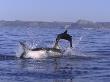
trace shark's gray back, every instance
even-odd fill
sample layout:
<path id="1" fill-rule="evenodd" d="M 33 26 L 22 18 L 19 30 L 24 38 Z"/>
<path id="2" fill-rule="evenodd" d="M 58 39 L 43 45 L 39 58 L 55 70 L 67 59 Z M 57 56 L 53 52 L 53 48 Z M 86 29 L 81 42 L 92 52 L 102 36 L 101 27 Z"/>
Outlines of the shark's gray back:
<path id="1" fill-rule="evenodd" d="M 36 51 L 43 50 L 56 52 L 61 53 L 61 49 L 51 48 L 34 48 L 36 49 L 32 49 L 32 51 Z"/>

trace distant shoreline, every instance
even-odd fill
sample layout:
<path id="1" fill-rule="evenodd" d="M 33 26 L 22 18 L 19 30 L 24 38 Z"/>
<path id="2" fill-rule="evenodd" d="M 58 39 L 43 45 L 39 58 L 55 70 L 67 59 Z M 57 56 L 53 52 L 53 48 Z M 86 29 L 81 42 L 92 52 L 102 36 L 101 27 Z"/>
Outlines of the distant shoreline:
<path id="1" fill-rule="evenodd" d="M 21 27 L 25 27 L 23 26 L 28 27 L 51 27 L 49 28 L 56 27 L 64 27 L 66 25 L 70 25 L 71 28 L 110 28 L 110 22 L 96 22 L 85 20 L 79 20 L 75 22 L 56 22 L 58 21 L 51 22 L 37 21 L 19 21 L 21 20 L 11 21 L 1 20 L 0 23 L 0 27 L 8 27 L 6 26 L 15 27 L 20 26 Z"/>

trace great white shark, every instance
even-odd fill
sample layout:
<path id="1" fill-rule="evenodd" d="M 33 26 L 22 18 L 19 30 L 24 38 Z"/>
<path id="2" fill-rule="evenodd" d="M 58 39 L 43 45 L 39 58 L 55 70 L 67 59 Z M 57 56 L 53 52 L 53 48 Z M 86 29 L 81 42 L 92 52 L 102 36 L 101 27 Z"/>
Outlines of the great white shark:
<path id="1" fill-rule="evenodd" d="M 62 33 L 57 35 L 55 45 L 51 48 L 46 47 L 48 48 L 39 48 L 29 49 L 23 42 L 19 42 L 22 47 L 23 51 L 21 55 L 20 54 L 20 58 L 23 58 L 21 59 L 26 58 L 32 58 L 36 59 L 41 58 L 45 58 L 49 56 L 56 57 L 62 56 L 61 55 L 63 52 L 59 47 L 58 43 L 60 39 L 68 40 L 70 43 L 70 47 L 72 47 L 72 36 L 67 33 L 67 30 L 66 30 Z"/>

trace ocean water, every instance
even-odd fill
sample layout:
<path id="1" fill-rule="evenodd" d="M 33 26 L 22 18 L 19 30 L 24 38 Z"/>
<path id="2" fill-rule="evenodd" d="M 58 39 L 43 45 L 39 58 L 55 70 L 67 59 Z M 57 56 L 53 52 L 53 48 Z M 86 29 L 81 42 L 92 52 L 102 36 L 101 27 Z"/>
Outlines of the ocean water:
<path id="1" fill-rule="evenodd" d="M 15 54 L 20 53 L 16 51 L 19 49 L 19 41 L 26 41 L 28 45 L 32 48 L 33 47 L 52 47 L 55 41 L 57 34 L 61 33 L 66 29 L 58 27 L 54 28 L 49 28 L 43 27 L 45 28 L 35 27 L 0 27 L 0 82 L 99 82 L 110 82 L 110 29 L 106 28 L 95 29 L 91 28 L 77 29 L 69 28 L 67 32 L 73 36 L 73 49 L 71 50 L 68 49 L 69 43 L 63 40 L 59 42 L 61 47 L 66 49 L 69 54 L 65 54 L 66 56 L 58 58 L 47 58 L 35 60 L 36 59 L 23 59 L 15 58 L 18 56 Z"/>

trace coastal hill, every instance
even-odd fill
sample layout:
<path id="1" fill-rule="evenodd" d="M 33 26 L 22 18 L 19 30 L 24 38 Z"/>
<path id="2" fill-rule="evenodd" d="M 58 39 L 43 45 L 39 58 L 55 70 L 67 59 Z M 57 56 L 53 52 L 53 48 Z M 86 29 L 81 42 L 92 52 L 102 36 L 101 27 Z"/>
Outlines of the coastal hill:
<path id="1" fill-rule="evenodd" d="M 71 28 L 110 28 L 110 22 L 96 22 L 85 20 L 79 20 L 75 22 L 55 22 L 57 21 L 53 22 L 49 22 L 35 21 L 22 21 L 18 20 L 14 21 L 9 21 L 1 20 L 0 23 L 0 27 L 6 27 L 10 26 L 11 27 L 48 27 L 52 28 L 57 27 L 64 27 L 66 25 L 70 25 Z"/>
<path id="2" fill-rule="evenodd" d="M 80 28 L 98 28 L 100 26 L 101 27 L 99 24 L 92 21 L 84 20 L 79 20 L 74 23 L 73 22 L 71 26 L 73 27 Z"/>
<path id="3" fill-rule="evenodd" d="M 55 27 L 64 27 L 65 25 L 69 25 L 73 23 L 71 22 L 49 22 L 35 21 L 18 21 L 20 20 L 12 21 L 6 21 L 2 20 L 1 22 L 0 20 L 0 27 L 9 27 L 7 26 L 14 27 L 52 27 L 50 28 Z"/>
<path id="4" fill-rule="evenodd" d="M 96 22 L 85 20 L 79 20 L 74 23 L 72 23 L 71 27 L 73 27 L 76 28 L 74 27 L 79 28 L 110 28 L 110 22 Z"/>

